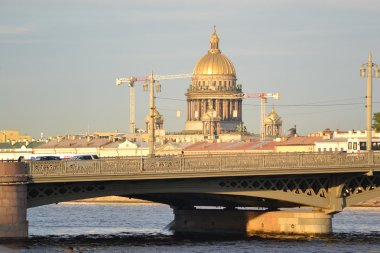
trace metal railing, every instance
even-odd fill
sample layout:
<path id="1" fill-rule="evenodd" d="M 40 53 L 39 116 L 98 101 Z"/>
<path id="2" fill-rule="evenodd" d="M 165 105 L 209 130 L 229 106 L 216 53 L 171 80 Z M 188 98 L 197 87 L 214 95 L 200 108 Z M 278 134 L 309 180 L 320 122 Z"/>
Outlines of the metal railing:
<path id="1" fill-rule="evenodd" d="M 321 168 L 348 168 L 369 167 L 372 165 L 380 165 L 380 153 L 373 153 L 371 157 L 366 153 L 352 155 L 343 153 L 278 153 L 274 154 L 255 154 L 221 155 L 183 156 L 161 157 L 150 158 L 144 157 L 134 157 L 119 159 L 105 159 L 81 161 L 73 160 L 51 161 L 36 161 L 28 162 L 28 173 L 31 178 L 42 177 L 63 177 L 79 175 L 89 175 L 93 176 L 110 175 L 160 174 L 175 173 L 189 173 L 251 171 L 256 170 L 283 169 L 312 168 L 316 169 Z"/>

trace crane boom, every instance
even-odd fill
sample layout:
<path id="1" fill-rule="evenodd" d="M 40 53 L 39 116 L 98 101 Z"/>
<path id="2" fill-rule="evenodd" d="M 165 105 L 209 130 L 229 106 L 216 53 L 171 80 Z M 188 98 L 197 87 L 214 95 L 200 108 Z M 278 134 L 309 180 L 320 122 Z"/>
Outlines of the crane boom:
<path id="1" fill-rule="evenodd" d="M 244 99 L 249 98 L 273 98 L 277 100 L 280 99 L 280 93 L 276 92 L 277 93 L 267 93 L 261 92 L 259 93 L 243 93 L 243 96 L 242 96 Z"/>
<path id="2" fill-rule="evenodd" d="M 166 80 L 177 79 L 188 78 L 192 77 L 193 74 L 191 73 L 186 73 L 188 74 L 183 74 L 167 75 L 155 75 L 152 77 L 156 80 Z"/>
<path id="3" fill-rule="evenodd" d="M 123 83 L 129 83 L 127 84 L 132 85 L 136 82 L 144 82 L 150 80 L 150 76 L 132 76 L 128 77 L 120 78 L 116 79 L 116 85 L 120 85 Z M 176 79 L 187 78 L 192 77 L 193 74 L 192 73 L 188 73 L 186 74 L 166 75 L 153 75 L 153 79 L 156 80 L 167 80 Z"/>

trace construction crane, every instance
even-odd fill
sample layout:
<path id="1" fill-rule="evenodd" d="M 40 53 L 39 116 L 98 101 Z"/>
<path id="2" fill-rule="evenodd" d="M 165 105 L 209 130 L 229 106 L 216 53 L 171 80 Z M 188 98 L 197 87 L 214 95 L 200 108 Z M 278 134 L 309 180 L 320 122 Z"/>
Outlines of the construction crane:
<path id="1" fill-rule="evenodd" d="M 260 123 L 260 140 L 264 140 L 265 138 L 265 127 L 264 123 L 265 117 L 265 109 L 268 97 L 269 98 L 273 98 L 277 100 L 281 99 L 280 98 L 280 93 L 276 92 L 277 93 L 266 93 L 262 92 L 258 93 L 243 93 L 242 99 L 253 98 L 259 98 L 261 101 Z"/>
<path id="2" fill-rule="evenodd" d="M 152 77 L 149 75 L 145 76 L 132 76 L 125 78 L 120 78 L 116 79 L 116 85 L 118 86 L 124 83 L 127 83 L 130 88 L 130 124 L 129 122 L 130 128 L 129 127 L 130 133 L 135 133 L 136 129 L 135 122 L 135 94 L 134 87 L 136 82 L 144 82 L 144 91 L 148 91 L 148 83 Z M 174 75 L 153 75 L 153 80 L 156 81 L 162 80 L 179 79 L 192 77 L 192 74 L 178 74 Z M 156 83 L 156 91 L 159 92 L 161 91 L 161 86 L 158 81 L 158 83 Z"/>

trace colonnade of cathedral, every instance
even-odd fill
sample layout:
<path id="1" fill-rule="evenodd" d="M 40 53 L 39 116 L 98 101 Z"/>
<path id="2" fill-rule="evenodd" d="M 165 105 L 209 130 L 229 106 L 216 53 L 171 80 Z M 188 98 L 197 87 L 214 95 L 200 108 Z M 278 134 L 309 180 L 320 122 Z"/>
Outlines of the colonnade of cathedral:
<path id="1" fill-rule="evenodd" d="M 187 120 L 189 121 L 196 120 L 200 120 L 201 118 L 206 112 L 210 108 L 215 109 L 217 114 L 223 121 L 227 120 L 236 121 L 242 121 L 242 99 L 189 99 L 187 103 Z"/>

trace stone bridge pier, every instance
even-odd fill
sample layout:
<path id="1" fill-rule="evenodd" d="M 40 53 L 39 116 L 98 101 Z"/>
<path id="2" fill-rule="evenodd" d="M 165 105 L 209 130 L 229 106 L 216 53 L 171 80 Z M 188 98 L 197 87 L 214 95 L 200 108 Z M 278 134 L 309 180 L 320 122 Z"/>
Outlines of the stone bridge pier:
<path id="1" fill-rule="evenodd" d="M 256 234 L 262 233 L 275 234 L 288 234 L 311 235 L 327 235 L 332 233 L 332 215 L 319 211 L 288 211 L 234 210 L 210 210 L 206 209 L 200 210 L 184 210 L 174 209 L 175 220 L 173 230 L 177 233 L 183 234 L 190 233 L 230 234 L 238 234 L 250 236 Z"/>
<path id="2" fill-rule="evenodd" d="M 21 162 L 0 162 L 0 239 L 13 238 L 28 238 L 27 206 L 27 172 L 25 163 Z"/>

